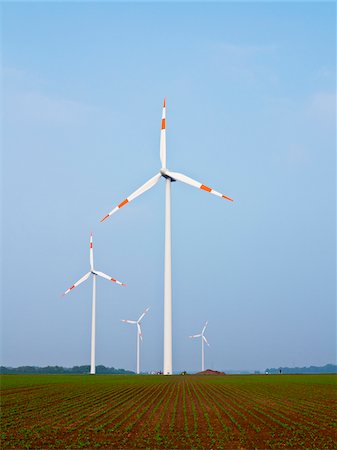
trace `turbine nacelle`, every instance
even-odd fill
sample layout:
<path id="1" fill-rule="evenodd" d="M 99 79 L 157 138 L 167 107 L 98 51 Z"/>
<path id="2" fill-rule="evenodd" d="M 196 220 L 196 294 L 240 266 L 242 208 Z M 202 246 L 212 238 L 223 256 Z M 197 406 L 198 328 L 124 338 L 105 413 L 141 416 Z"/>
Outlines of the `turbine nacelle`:
<path id="1" fill-rule="evenodd" d="M 169 171 L 165 168 L 161 168 L 160 170 L 160 174 L 166 179 L 170 179 L 171 181 L 172 182 L 178 181 L 175 179 L 167 173 Z"/>

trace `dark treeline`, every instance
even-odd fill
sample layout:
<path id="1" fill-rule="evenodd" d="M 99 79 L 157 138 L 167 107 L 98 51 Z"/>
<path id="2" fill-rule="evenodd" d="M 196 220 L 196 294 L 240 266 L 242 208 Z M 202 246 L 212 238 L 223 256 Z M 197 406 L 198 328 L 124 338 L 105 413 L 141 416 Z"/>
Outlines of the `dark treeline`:
<path id="1" fill-rule="evenodd" d="M 90 371 L 90 365 L 84 365 L 82 366 L 75 366 L 71 368 L 66 368 L 59 366 L 35 367 L 37 366 L 23 366 L 15 368 L 0 366 L 0 372 L 3 374 L 88 374 Z M 98 365 L 96 368 L 96 374 L 134 374 L 134 372 L 122 369 L 118 369 L 106 367 L 102 365 Z"/>
<path id="2" fill-rule="evenodd" d="M 319 367 L 315 366 L 305 367 L 295 367 L 291 368 L 287 367 L 283 367 L 266 369 L 266 373 L 267 372 L 271 374 L 282 373 L 286 374 L 317 373 L 337 373 L 337 365 L 331 364 L 327 364 L 327 365 Z"/>

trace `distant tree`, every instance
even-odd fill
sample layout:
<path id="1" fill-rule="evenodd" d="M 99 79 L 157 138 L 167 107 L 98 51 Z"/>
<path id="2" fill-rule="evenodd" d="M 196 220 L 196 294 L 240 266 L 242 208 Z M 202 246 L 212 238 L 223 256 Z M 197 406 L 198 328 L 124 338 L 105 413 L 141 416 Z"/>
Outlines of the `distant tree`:
<path id="1" fill-rule="evenodd" d="M 44 367 L 28 366 L 21 366 L 16 368 L 1 366 L 0 371 L 1 374 L 90 374 L 90 365 L 84 365 L 82 366 L 75 366 L 71 368 L 66 368 L 59 366 L 48 366 Z M 98 365 L 100 366 L 96 366 L 96 373 L 101 374 L 134 374 L 134 371 L 129 371 L 122 369 L 116 369 L 113 367 L 109 368 L 102 365 Z"/>
<path id="2" fill-rule="evenodd" d="M 281 373 L 285 374 L 318 373 L 337 373 L 337 365 L 332 364 L 328 364 L 324 366 L 297 367 L 290 368 L 288 367 L 279 367 L 278 369 L 274 368 L 267 368 L 265 372 L 267 372 L 270 374 L 274 374 Z"/>

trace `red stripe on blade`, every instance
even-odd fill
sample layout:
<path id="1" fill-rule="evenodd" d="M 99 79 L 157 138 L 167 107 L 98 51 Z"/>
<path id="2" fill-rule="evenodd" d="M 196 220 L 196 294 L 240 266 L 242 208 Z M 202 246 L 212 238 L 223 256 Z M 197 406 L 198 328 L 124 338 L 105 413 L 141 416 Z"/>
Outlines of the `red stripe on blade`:
<path id="1" fill-rule="evenodd" d="M 74 284 L 71 288 L 70 286 L 70 290 L 73 290 L 71 289 L 75 288 L 75 286 Z"/>
<path id="2" fill-rule="evenodd" d="M 124 206 L 124 205 L 128 203 L 128 199 L 126 199 L 118 205 L 118 208 L 120 208 Z"/>
<path id="3" fill-rule="evenodd" d="M 228 200 L 233 202 L 234 200 L 224 195 L 222 195 L 222 198 L 224 198 Z"/>
<path id="4" fill-rule="evenodd" d="M 162 119 L 162 129 L 165 129 L 166 127 L 166 120 L 164 119 Z"/>
<path id="5" fill-rule="evenodd" d="M 111 278 L 111 281 L 116 282 L 117 280 L 113 278 Z"/>
<path id="6" fill-rule="evenodd" d="M 212 189 L 204 185 L 202 185 L 201 184 L 200 189 L 206 190 L 204 191 L 211 192 L 212 190 Z"/>

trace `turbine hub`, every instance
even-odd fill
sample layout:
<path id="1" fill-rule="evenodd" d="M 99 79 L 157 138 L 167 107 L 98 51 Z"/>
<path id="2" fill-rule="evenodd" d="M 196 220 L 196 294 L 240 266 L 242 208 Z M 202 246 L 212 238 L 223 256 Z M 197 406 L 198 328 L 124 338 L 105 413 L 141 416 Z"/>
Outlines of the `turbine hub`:
<path id="1" fill-rule="evenodd" d="M 161 174 L 164 178 L 172 180 L 171 181 L 171 182 L 175 182 L 176 180 L 167 174 L 167 169 L 165 168 L 161 168 L 160 171 Z"/>

